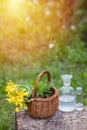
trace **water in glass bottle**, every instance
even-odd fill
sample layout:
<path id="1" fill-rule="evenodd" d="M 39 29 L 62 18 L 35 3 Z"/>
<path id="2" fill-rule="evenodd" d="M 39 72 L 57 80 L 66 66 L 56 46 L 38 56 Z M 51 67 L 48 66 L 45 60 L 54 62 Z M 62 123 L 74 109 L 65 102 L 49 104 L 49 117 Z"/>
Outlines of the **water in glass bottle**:
<path id="1" fill-rule="evenodd" d="M 70 86 L 70 81 L 72 77 L 72 75 L 67 74 L 63 74 L 65 75 L 62 75 L 63 82 L 64 84 L 59 90 L 59 110 L 63 111 L 64 112 L 70 112 L 74 110 L 75 110 L 76 102 L 76 97 L 74 89 Z"/>

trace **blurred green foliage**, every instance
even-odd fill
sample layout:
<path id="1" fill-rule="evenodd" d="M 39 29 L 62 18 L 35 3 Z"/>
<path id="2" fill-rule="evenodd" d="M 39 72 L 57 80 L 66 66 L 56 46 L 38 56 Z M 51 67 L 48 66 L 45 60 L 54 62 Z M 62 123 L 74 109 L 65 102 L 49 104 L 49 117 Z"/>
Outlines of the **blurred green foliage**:
<path id="1" fill-rule="evenodd" d="M 38 74 L 44 69 L 48 70 L 51 74 L 51 79 L 55 85 L 58 89 L 62 86 L 62 82 L 61 75 L 65 73 L 73 74 L 71 85 L 76 89 L 77 86 L 82 86 L 84 95 L 84 105 L 87 105 L 87 48 L 87 41 L 84 41 L 84 36 L 86 39 L 86 34 L 83 33 L 87 31 L 87 7 L 86 0 L 77 0 L 79 1 L 71 0 L 60 0 L 56 1 L 52 0 L 48 1 L 44 0 L 33 0 L 28 1 L 26 0 L 20 5 L 24 8 L 17 14 L 10 9 L 8 2 L 8 0 L 0 0 L 0 113 L 1 117 L 0 118 L 0 130 L 12 130 L 14 126 L 14 108 L 9 105 L 6 101 L 5 84 L 10 80 L 11 80 L 17 83 L 23 83 L 29 84 L 29 80 L 35 80 Z"/>

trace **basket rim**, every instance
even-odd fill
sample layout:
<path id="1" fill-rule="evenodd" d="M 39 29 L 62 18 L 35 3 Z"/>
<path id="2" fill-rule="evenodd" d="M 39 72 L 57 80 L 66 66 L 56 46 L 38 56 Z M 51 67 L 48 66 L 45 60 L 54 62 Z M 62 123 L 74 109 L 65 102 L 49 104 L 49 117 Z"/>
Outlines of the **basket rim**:
<path id="1" fill-rule="evenodd" d="M 49 101 L 53 99 L 58 96 L 58 92 L 56 88 L 54 86 L 50 87 L 54 90 L 54 94 L 51 96 L 47 98 L 42 98 L 34 97 L 33 100 L 36 101 Z"/>

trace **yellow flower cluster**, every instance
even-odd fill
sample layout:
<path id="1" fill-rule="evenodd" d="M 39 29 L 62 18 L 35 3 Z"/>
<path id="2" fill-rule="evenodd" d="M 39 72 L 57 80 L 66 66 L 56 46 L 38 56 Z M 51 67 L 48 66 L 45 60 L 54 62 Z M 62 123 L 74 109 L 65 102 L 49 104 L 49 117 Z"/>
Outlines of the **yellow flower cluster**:
<path id="1" fill-rule="evenodd" d="M 16 112 L 19 112 L 21 107 L 23 107 L 25 103 L 25 97 L 28 97 L 28 92 L 24 91 L 26 90 L 22 88 L 23 89 L 19 89 L 17 85 L 14 83 L 10 81 L 10 82 L 7 83 L 6 90 L 8 98 L 7 97 L 8 102 L 15 105 L 17 107 L 15 108 Z"/>

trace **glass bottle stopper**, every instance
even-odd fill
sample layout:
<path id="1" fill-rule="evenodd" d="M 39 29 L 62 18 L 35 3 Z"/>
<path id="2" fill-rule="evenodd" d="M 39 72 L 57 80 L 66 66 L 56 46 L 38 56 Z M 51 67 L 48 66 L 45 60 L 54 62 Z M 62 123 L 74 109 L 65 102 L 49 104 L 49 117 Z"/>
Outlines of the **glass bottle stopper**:
<path id="1" fill-rule="evenodd" d="M 72 75 L 68 74 L 64 74 L 60 77 L 62 77 L 64 85 L 70 86 L 68 85 L 70 85 L 70 81 L 72 77 Z"/>

